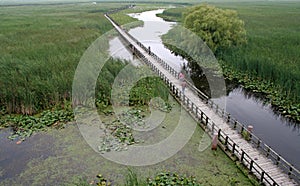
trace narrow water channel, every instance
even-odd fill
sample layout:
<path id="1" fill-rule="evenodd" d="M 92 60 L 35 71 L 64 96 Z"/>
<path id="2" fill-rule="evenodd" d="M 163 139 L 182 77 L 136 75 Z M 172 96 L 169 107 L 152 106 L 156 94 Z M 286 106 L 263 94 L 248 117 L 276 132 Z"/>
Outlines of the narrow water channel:
<path id="1" fill-rule="evenodd" d="M 226 102 L 226 111 L 230 113 L 235 118 L 246 126 L 249 125 L 254 125 L 254 134 L 263 140 L 267 144 L 273 148 L 274 150 L 299 169 L 300 169 L 300 135 L 299 124 L 289 121 L 273 111 L 270 105 L 265 105 L 263 101 L 258 97 L 242 88 L 242 86 L 235 86 L 235 88 L 229 90 L 225 98 Z M 155 15 L 164 11 L 160 9 L 160 10 L 149 11 L 141 13 L 129 14 L 131 16 L 140 20 L 144 21 L 144 25 L 130 30 L 129 33 L 131 34 L 146 46 L 150 46 L 151 50 L 164 60 L 169 63 L 170 66 L 179 71 L 184 63 L 187 64 L 187 61 L 178 56 L 176 56 L 162 44 L 160 36 L 164 34 L 177 23 L 171 22 L 167 22 Z M 118 38 L 115 38 L 110 41 L 110 53 L 115 57 L 128 60 L 133 60 L 137 61 L 130 52 L 126 51 L 126 49 L 116 52 L 116 48 L 122 48 L 122 44 Z M 213 99 L 217 103 L 224 100 L 224 97 Z M 227 87 L 233 87 L 231 85 Z"/>

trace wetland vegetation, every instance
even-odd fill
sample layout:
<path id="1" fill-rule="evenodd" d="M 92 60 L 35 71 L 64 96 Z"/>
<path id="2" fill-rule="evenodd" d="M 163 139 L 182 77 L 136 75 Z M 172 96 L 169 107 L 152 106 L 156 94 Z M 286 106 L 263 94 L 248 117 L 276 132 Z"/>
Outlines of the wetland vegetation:
<path id="1" fill-rule="evenodd" d="M 50 129 L 46 132 L 40 132 L 35 134 L 19 146 L 12 143 L 5 147 L 13 151 L 14 153 L 19 154 L 25 152 L 21 147 L 24 145 L 29 156 L 24 159 L 19 155 L 15 159 L 11 158 L 7 151 L 2 152 L 1 156 L 12 165 L 8 168 L 2 169 L 2 175 L 6 176 L 8 171 L 14 170 L 15 174 L 10 173 L 10 177 L 0 177 L 0 181 L 1 185 L 42 185 L 46 184 L 53 185 L 61 184 L 70 185 L 86 185 L 92 183 L 96 184 L 100 182 L 96 176 L 100 174 L 109 182 L 113 185 L 132 185 L 136 178 L 141 183 L 147 183 L 147 178 L 153 182 L 165 182 L 178 175 L 178 180 L 195 178 L 198 184 L 210 185 L 252 185 L 257 183 L 253 177 L 248 175 L 246 170 L 242 167 L 237 165 L 220 149 L 212 152 L 209 147 L 199 152 L 199 144 L 204 132 L 198 125 L 191 139 L 182 150 L 166 161 L 153 165 L 137 167 L 132 167 L 118 164 L 107 160 L 97 152 L 93 151 L 83 138 L 76 124 L 69 123 L 65 128 L 60 130 Z M 173 121 L 179 119 L 178 112 L 181 108 L 175 100 L 170 100 L 173 111 L 167 113 L 163 123 L 148 135 L 140 134 L 136 139 L 145 144 L 152 144 L 166 137 L 173 131 L 177 124 Z M 103 121 L 108 123 L 117 119 L 116 115 L 112 115 L 108 113 L 100 113 Z M 129 173 L 128 169 L 131 169 L 137 177 L 127 178 Z M 186 122 L 196 123 L 192 118 L 188 118 Z M 39 153 L 43 155 L 35 157 L 34 153 Z M 175 174 L 171 177 L 164 174 L 169 173 Z M 3 138 L 1 142 L 8 140 Z M 18 162 L 16 165 L 12 162 Z"/>
<path id="2" fill-rule="evenodd" d="M 0 42 L 1 49 L 0 68 L 1 72 L 0 81 L 0 105 L 1 111 L 0 122 L 1 128 L 6 127 L 13 127 L 15 132 L 11 137 L 12 139 L 19 138 L 23 140 L 35 131 L 42 130 L 51 126 L 58 126 L 62 127 L 64 123 L 73 120 L 71 97 L 72 83 L 76 67 L 82 55 L 87 48 L 93 41 L 104 33 L 112 29 L 112 25 L 107 21 L 103 14 L 109 10 L 124 6 L 127 4 L 104 3 L 106 4 L 96 5 L 89 3 L 80 3 L 78 4 L 44 5 L 26 6 L 18 6 L 0 7 L 2 14 L 0 23 L 1 29 Z M 98 85 L 96 89 L 96 104 L 100 110 L 106 107 L 110 104 L 110 92 L 114 79 L 120 70 L 129 63 L 115 59 L 109 59 L 98 78 Z M 131 99 L 131 104 L 144 104 L 149 101 L 152 96 L 159 95 L 164 91 L 166 92 L 165 85 L 157 79 L 143 79 L 132 91 Z M 122 24 L 137 20 L 136 19 L 118 14 L 112 16 Z M 104 51 L 108 49 L 108 39 L 106 46 L 102 46 Z M 146 91 L 152 87 L 153 92 Z M 142 11 L 143 6 L 137 10 Z M 157 90 L 157 86 L 162 87 Z"/>
<path id="3" fill-rule="evenodd" d="M 107 185 L 107 178 L 112 185 L 132 185 L 136 184 L 143 185 L 171 184 L 175 185 L 191 183 L 193 185 L 253 185 L 257 184 L 256 180 L 245 172 L 244 168 L 237 165 L 219 149 L 213 152 L 209 149 L 200 152 L 198 149 L 200 138 L 205 132 L 198 126 L 190 142 L 176 155 L 160 164 L 144 167 L 136 167 L 134 172 L 128 170 L 128 167 L 105 160 L 98 152 L 94 152 L 84 141 L 77 128 L 72 122 L 74 118 L 72 110 L 71 92 L 74 73 L 81 56 L 90 44 L 98 37 L 112 29 L 111 24 L 104 18 L 103 13 L 115 8 L 122 7 L 124 3 L 104 3 L 98 4 L 84 3 L 72 4 L 0 7 L 1 12 L 0 23 L 1 30 L 0 41 L 1 52 L 0 65 L 1 74 L 0 79 L 0 104 L 1 110 L 0 127 L 13 127 L 14 133 L 5 137 L 18 138 L 22 140 L 31 135 L 37 142 L 29 142 L 34 145 L 28 148 L 35 152 L 37 147 L 46 145 L 52 153 L 33 159 L 27 159 L 23 162 L 27 164 L 11 177 L 5 178 L 6 170 L 0 166 L 0 183 L 6 185 L 40 185 L 45 184 L 88 185 L 92 184 Z M 178 118 L 177 113 L 170 110 L 180 110 L 177 102 L 168 98 L 168 90 L 159 78 L 146 78 L 139 81 L 131 91 L 130 98 L 130 105 L 136 107 L 130 111 L 122 114 L 129 123 L 143 124 L 143 119 L 148 116 L 150 110 L 144 109 L 154 97 L 160 97 L 165 101 L 166 105 L 151 105 L 167 115 L 162 125 L 153 132 L 153 136 L 146 136 L 140 135 L 137 139 L 132 138 L 132 131 L 125 127 L 122 127 L 115 115 L 111 111 L 110 98 L 113 81 L 122 68 L 126 66 L 128 62 L 110 58 L 99 75 L 96 88 L 96 104 L 99 112 L 109 125 L 113 135 L 127 145 L 140 141 L 150 144 L 167 136 L 175 127 L 174 118 Z M 137 20 L 120 13 L 111 16 L 120 24 L 132 22 Z M 106 151 L 108 146 L 102 146 L 99 151 Z M 138 11 L 150 9 L 143 5 Z M 9 159 L 9 154 L 5 154 L 4 160 Z M 46 133 L 42 131 L 51 126 Z M 195 122 L 191 117 L 188 122 Z M 97 172 L 103 174 L 96 177 Z M 102 48 L 108 49 L 108 44 Z M 53 128 L 62 128 L 57 131 Z M 40 136 L 34 131 L 39 131 Z M 16 146 L 12 149 L 17 151 Z"/>
<path id="4" fill-rule="evenodd" d="M 225 48 L 215 53 L 223 68 L 223 72 L 227 79 L 238 81 L 246 88 L 264 96 L 267 102 L 271 103 L 274 109 L 287 117 L 300 122 L 300 96 L 300 84 L 299 53 L 300 47 L 299 43 L 300 39 L 299 30 L 299 20 L 300 15 L 298 10 L 300 6 L 298 2 L 278 2 L 213 2 L 210 3 L 220 8 L 236 10 L 240 19 L 244 21 L 247 34 L 247 43 L 242 45 L 234 46 Z M 161 16 L 169 20 L 184 22 L 183 12 L 187 10 L 181 7 L 179 8 L 167 9 Z M 180 54 L 182 52 L 176 51 Z"/>

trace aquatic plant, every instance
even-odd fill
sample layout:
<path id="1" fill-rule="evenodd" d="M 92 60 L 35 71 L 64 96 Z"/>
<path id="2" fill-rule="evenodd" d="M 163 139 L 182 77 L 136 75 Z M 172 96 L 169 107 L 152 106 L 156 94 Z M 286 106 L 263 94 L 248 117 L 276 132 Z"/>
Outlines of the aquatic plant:
<path id="1" fill-rule="evenodd" d="M 138 140 L 134 137 L 133 132 L 134 127 L 145 128 L 146 128 L 145 123 L 145 118 L 147 113 L 143 110 L 138 108 L 132 108 L 119 114 L 118 113 L 117 119 L 108 122 L 104 122 L 106 134 L 105 132 L 105 136 L 101 136 L 102 142 L 98 147 L 98 150 L 103 153 L 106 152 L 113 151 L 111 150 L 118 151 L 127 150 L 127 146 L 139 143 L 139 140 Z M 109 110 L 108 112 L 105 112 L 105 114 L 109 114 Z"/>
<path id="2" fill-rule="evenodd" d="M 148 186 L 165 185 L 178 185 L 183 186 L 187 185 L 196 186 L 200 186 L 195 177 L 191 176 L 185 176 L 179 175 L 175 173 L 171 172 L 160 172 L 162 173 L 158 173 L 154 178 L 148 178 L 147 181 Z"/>
<path id="3" fill-rule="evenodd" d="M 110 186 L 111 184 L 111 182 L 107 180 L 107 179 L 102 176 L 104 175 L 99 174 L 97 175 L 98 181 L 96 184 L 98 186 Z"/>
<path id="4" fill-rule="evenodd" d="M 69 103 L 69 107 L 64 109 L 60 109 L 46 110 L 34 116 L 24 115 L 7 115 L 2 117 L 1 120 L 1 126 L 6 127 L 11 127 L 13 128 L 13 132 L 8 138 L 12 140 L 17 139 L 21 140 L 25 140 L 26 138 L 31 136 L 34 132 L 42 130 L 46 130 L 48 127 L 63 128 L 66 123 L 73 120 L 74 119 L 73 112 Z"/>

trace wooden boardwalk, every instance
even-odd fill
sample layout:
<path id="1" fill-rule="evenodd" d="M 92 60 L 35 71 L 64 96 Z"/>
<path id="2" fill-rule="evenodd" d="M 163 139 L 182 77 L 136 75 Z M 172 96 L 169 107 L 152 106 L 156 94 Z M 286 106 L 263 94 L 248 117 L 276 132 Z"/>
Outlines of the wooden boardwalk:
<path id="1" fill-rule="evenodd" d="M 299 180 L 300 174 L 298 170 L 287 162 L 259 139 L 249 133 L 246 128 L 235 120 L 227 113 L 211 101 L 207 99 L 205 95 L 200 92 L 193 86 L 189 84 L 185 91 L 185 95 L 181 93 L 181 84 L 178 78 L 178 73 L 172 68 L 157 56 L 151 52 L 149 52 L 147 48 L 121 28 L 107 15 L 104 16 L 111 22 L 120 35 L 128 44 L 128 45 L 141 60 L 145 62 L 149 67 L 161 77 L 169 87 L 175 97 L 180 100 L 182 105 L 192 114 L 194 118 L 201 122 L 201 127 L 205 129 L 208 134 L 212 137 L 217 135 L 219 142 L 219 146 L 221 147 L 229 154 L 248 168 L 249 172 L 256 176 L 260 182 L 265 185 L 282 185 L 286 186 L 299 184 Z M 241 134 L 246 132 L 250 134 L 250 140 L 246 141 Z"/>

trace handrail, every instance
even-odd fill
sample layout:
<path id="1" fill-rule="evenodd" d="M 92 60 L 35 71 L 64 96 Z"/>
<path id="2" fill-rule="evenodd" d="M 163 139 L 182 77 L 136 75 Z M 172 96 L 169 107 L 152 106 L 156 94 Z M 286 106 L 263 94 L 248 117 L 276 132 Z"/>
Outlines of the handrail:
<path id="1" fill-rule="evenodd" d="M 270 185 L 280 185 L 276 181 L 255 162 L 247 153 L 240 149 L 238 145 L 234 143 L 232 139 L 222 131 L 217 126 L 208 116 L 187 97 L 156 67 L 139 51 L 135 48 L 131 48 L 138 57 L 150 67 L 153 71 L 157 73 L 160 77 L 169 87 L 171 92 L 180 99 L 183 104 L 189 108 L 191 113 L 200 121 L 200 126 L 205 129 L 208 129 L 211 134 L 218 132 L 218 139 L 224 142 L 224 146 L 229 149 L 231 149 L 232 153 L 251 171 L 253 171 L 260 181 L 262 183 L 267 183 Z M 215 110 L 217 114 L 225 120 L 231 127 L 239 132 L 239 134 L 243 134 L 243 132 L 250 134 L 250 138 L 249 142 L 254 146 L 261 151 L 268 157 L 286 173 L 293 179 L 298 183 L 300 183 L 300 171 L 295 168 L 294 166 L 289 163 L 272 149 L 263 142 L 258 137 L 253 134 L 242 124 L 235 119 L 228 113 L 222 108 L 221 108 L 203 93 L 195 87 L 188 84 L 191 89 L 199 95 L 200 94 L 201 99 L 205 101 L 208 106 Z M 150 55 L 175 77 L 178 78 L 179 73 L 176 71 L 164 61 L 157 56 L 141 43 L 131 35 L 127 32 L 123 30 L 127 35 L 129 37 L 145 51 Z M 108 14 L 105 14 L 111 21 L 118 25 Z M 124 36 L 120 33 L 121 36 L 127 43 L 131 44 Z M 201 97 L 202 95 L 206 96 Z"/>

